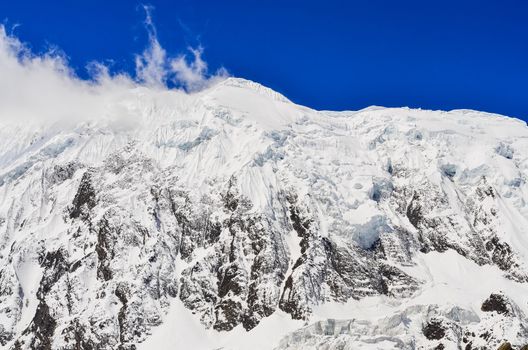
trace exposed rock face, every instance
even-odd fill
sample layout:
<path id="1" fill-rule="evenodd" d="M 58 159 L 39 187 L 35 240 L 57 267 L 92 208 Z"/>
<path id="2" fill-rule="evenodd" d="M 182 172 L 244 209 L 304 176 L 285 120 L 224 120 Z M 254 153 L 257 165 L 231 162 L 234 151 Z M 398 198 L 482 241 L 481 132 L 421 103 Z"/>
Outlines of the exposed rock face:
<path id="1" fill-rule="evenodd" d="M 503 295 L 499 294 L 491 294 L 489 298 L 484 301 L 482 305 L 481 310 L 487 312 L 496 312 L 500 314 L 504 314 L 506 315 L 511 314 L 510 307 L 506 299 Z"/>
<path id="2" fill-rule="evenodd" d="M 430 340 L 438 340 L 442 339 L 445 335 L 446 331 L 444 327 L 442 326 L 442 322 L 439 320 L 434 320 L 434 319 L 427 322 L 422 331 L 425 337 Z"/>
<path id="3" fill-rule="evenodd" d="M 92 183 L 92 176 L 90 171 L 86 171 L 83 175 L 76 194 L 73 201 L 70 211 L 70 217 L 72 219 L 81 217 L 86 219 L 91 209 L 95 208 L 96 202 L 96 195 Z"/>
<path id="4" fill-rule="evenodd" d="M 267 317 L 278 315 L 312 324 L 288 336 L 280 348 L 354 349 L 358 335 L 361 343 L 405 347 L 448 349 L 455 345 L 473 350 L 494 347 L 504 340 L 520 346 L 526 334 L 523 304 L 509 300 L 511 289 L 497 295 L 498 285 L 480 311 L 441 303 L 454 295 L 430 299 L 431 289 L 453 286 L 456 297 L 468 291 L 447 278 L 463 271 L 470 278 L 477 270 L 514 289 L 511 298 L 517 298 L 528 284 L 526 233 L 526 172 L 528 161 L 528 131 L 516 121 L 472 112 L 434 112 L 399 109 L 381 109 L 338 113 L 313 111 L 293 104 L 270 89 L 232 78 L 201 94 L 160 96 L 154 91 L 132 91 L 124 101 L 117 101 L 137 124 L 117 128 L 112 120 L 96 120 L 73 127 L 42 126 L 35 144 L 32 127 L 5 125 L 2 132 L 21 136 L 0 147 L 0 345 L 7 349 L 139 349 L 161 324 L 175 302 L 192 312 L 204 328 L 223 334 L 257 329 Z M 325 305 L 358 303 L 375 298 L 391 306 L 391 317 L 374 320 L 332 320 L 317 311 Z M 438 273 L 443 258 L 449 273 Z"/>

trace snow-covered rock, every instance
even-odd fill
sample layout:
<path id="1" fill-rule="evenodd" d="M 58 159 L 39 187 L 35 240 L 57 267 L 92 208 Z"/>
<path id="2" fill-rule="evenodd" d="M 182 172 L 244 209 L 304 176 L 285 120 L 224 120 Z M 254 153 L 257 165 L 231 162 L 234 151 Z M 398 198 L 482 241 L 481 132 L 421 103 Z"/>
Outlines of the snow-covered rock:
<path id="1" fill-rule="evenodd" d="M 0 122 L 0 345 L 6 349 L 150 349 L 183 347 L 197 349 L 355 349 L 359 348 L 454 349 L 490 349 L 506 341 L 517 347 L 528 343 L 527 327 L 528 299 L 528 129 L 522 120 L 467 110 L 449 112 L 377 107 L 353 112 L 316 111 L 293 103 L 279 93 L 253 82 L 230 78 L 196 94 L 137 87 L 108 100 L 105 114 L 77 122 L 21 121 L 11 118 Z"/>

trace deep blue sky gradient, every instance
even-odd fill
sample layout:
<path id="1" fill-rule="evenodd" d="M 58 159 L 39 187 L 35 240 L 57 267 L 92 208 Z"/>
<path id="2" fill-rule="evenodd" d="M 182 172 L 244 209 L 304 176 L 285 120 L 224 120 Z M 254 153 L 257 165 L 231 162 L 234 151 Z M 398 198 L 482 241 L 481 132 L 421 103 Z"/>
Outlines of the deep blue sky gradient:
<path id="1" fill-rule="evenodd" d="M 319 109 L 358 109 L 371 105 L 420 107 L 430 109 L 468 108 L 500 113 L 528 120 L 528 1 L 505 0 L 501 1 L 404 1 L 334 1 L 231 1 L 149 0 L 154 9 L 153 16 L 162 46 L 173 55 L 183 52 L 187 46 L 203 45 L 205 59 L 213 71 L 222 65 L 233 75 L 257 81 L 283 93 L 295 102 Z M 134 55 L 144 50 L 147 38 L 143 24 L 144 14 L 138 1 L 116 1 L 18 0 L 0 2 L 0 16 L 8 28 L 16 23 L 21 24 L 15 31 L 16 35 L 36 51 L 44 51 L 53 45 L 62 49 L 79 75 L 86 78 L 85 64 L 94 60 L 112 63 L 112 70 L 134 72 Z"/>

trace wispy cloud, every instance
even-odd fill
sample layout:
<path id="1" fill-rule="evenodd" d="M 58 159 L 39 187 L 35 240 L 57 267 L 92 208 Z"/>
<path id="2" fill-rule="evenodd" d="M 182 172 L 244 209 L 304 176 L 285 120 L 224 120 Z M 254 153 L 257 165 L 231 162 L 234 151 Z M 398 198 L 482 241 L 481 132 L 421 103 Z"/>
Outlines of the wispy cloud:
<path id="1" fill-rule="evenodd" d="M 135 60 L 136 66 L 136 78 L 142 83 L 152 87 L 166 87 L 167 72 L 167 54 L 160 44 L 157 38 L 157 31 L 152 19 L 152 7 L 144 4 L 143 8 L 146 16 L 144 23 L 148 36 L 148 45 L 141 55 L 137 55 Z"/>
<path id="2" fill-rule="evenodd" d="M 177 84 L 181 85 L 188 91 L 197 91 L 205 88 L 219 80 L 226 78 L 229 74 L 226 70 L 222 68 L 216 71 L 214 75 L 209 75 L 207 63 L 202 59 L 203 47 L 194 48 L 190 47 L 188 49 L 192 55 L 190 61 L 186 55 L 181 55 L 170 61 L 171 71 L 174 75 L 172 80 Z"/>
<path id="3" fill-rule="evenodd" d="M 148 5 L 144 5 L 145 17 L 144 25 L 148 35 L 148 46 L 141 55 L 136 55 L 136 77 L 142 83 L 152 87 L 166 87 L 168 80 L 176 86 L 184 89 L 189 92 L 193 92 L 205 88 L 215 82 L 228 76 L 228 72 L 223 67 L 211 75 L 208 71 L 208 64 L 202 59 L 203 49 L 200 45 L 198 48 L 189 47 L 188 50 L 191 55 L 181 54 L 175 57 L 169 57 L 159 42 L 156 28 L 153 21 L 152 15 L 153 7 Z"/>

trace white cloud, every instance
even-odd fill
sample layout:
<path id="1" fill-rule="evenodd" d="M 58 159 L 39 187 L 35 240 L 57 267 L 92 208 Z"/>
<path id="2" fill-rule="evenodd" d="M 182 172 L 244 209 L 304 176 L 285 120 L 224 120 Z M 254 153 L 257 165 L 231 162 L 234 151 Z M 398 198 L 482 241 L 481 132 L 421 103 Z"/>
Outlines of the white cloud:
<path id="1" fill-rule="evenodd" d="M 182 54 L 174 58 L 169 57 L 157 39 L 157 32 L 152 17 L 152 12 L 153 8 L 150 6 L 143 6 L 146 16 L 144 24 L 148 34 L 148 46 L 141 55 L 136 56 L 136 76 L 142 83 L 152 87 L 165 87 L 168 80 L 169 80 L 178 87 L 183 87 L 187 92 L 192 92 L 204 89 L 219 80 L 225 78 L 229 75 L 226 70 L 222 68 L 213 74 L 209 74 L 207 63 L 202 59 L 203 47 L 194 48 L 190 47 L 188 49 L 192 55 L 189 61 L 187 54 Z"/>
<path id="2" fill-rule="evenodd" d="M 152 7 L 144 5 L 146 16 L 144 24 L 148 34 L 148 45 L 141 55 L 137 55 L 135 60 L 136 66 L 136 78 L 145 85 L 152 87 L 165 87 L 166 83 L 167 71 L 166 63 L 167 64 L 166 52 L 161 46 L 157 38 L 157 32 L 152 20 Z"/>
<path id="3" fill-rule="evenodd" d="M 176 83 L 181 83 L 188 89 L 193 90 L 201 87 L 207 79 L 205 76 L 207 69 L 207 64 L 201 59 L 202 48 L 194 49 L 189 47 L 189 49 L 193 55 L 193 57 L 190 63 L 187 62 L 187 57 L 183 55 L 171 60 L 170 64 L 171 72 L 173 72 Z"/>
<path id="4" fill-rule="evenodd" d="M 68 66 L 66 60 L 62 55 L 55 53 L 47 53 L 41 56 L 35 55 L 15 37 L 7 35 L 5 28 L 0 25 L 0 118 L 5 119 L 36 118 L 61 119 L 74 117 L 81 118 L 97 112 L 94 108 L 105 94 L 112 84 L 103 85 L 92 81 L 79 80 Z"/>
<path id="5" fill-rule="evenodd" d="M 189 93 L 205 88 L 228 75 L 224 69 L 209 75 L 206 62 L 202 59 L 202 48 L 194 49 L 190 48 L 191 56 L 179 55 L 170 57 L 160 44 L 157 38 L 156 29 L 152 21 L 151 8 L 146 7 L 145 27 L 148 35 L 147 47 L 142 54 L 136 57 L 136 70 L 134 76 L 112 73 L 108 66 L 97 62 L 88 63 L 88 71 L 91 75 L 91 79 L 80 79 L 68 64 L 67 57 L 58 50 L 54 49 L 39 55 L 35 54 L 15 36 L 6 32 L 6 28 L 0 24 L 0 120 L 32 118 L 39 120 L 73 120 L 98 118 L 107 114 L 109 106 L 132 89 L 140 86 L 155 90 L 169 90 L 167 83 Z"/>
<path id="6" fill-rule="evenodd" d="M 189 50 L 192 54 L 192 58 L 189 62 L 186 55 L 181 55 L 170 62 L 171 73 L 174 74 L 173 79 L 175 83 L 183 86 L 189 92 L 201 90 L 218 80 L 228 76 L 227 70 L 223 69 L 218 70 L 214 75 L 208 76 L 207 71 L 207 63 L 202 58 L 203 48 L 200 47 L 196 49 L 190 47 Z"/>

